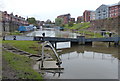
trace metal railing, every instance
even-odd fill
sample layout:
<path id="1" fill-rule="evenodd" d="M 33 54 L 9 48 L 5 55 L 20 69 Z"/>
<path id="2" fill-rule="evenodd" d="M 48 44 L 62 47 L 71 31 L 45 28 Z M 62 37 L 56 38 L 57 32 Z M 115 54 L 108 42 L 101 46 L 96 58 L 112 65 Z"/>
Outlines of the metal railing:
<path id="1" fill-rule="evenodd" d="M 46 45 L 50 46 L 55 55 L 57 59 L 57 62 L 56 64 L 59 68 L 61 63 L 62 64 L 61 60 L 58 55 L 58 54 L 55 49 L 49 41 L 45 41 L 42 46 L 42 56 L 41 67 L 43 67 L 44 55 L 44 48 Z"/>

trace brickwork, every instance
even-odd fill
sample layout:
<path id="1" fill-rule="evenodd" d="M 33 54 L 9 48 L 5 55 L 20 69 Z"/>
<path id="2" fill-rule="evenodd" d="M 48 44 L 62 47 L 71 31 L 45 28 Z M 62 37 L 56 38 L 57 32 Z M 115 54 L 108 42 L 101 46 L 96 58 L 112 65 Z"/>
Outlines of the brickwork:
<path id="1" fill-rule="evenodd" d="M 22 17 L 17 15 L 13 15 L 13 13 L 9 14 L 8 15 L 7 11 L 2 12 L 2 10 L 0 16 L 3 16 L 1 17 L 0 18 L 1 18 L 0 21 L 1 21 L 3 26 L 1 27 L 3 27 L 3 31 L 6 32 L 12 32 L 18 29 L 19 26 L 23 25 L 27 25 L 29 23 L 25 20 L 26 19 Z"/>
<path id="2" fill-rule="evenodd" d="M 87 10 L 85 10 L 83 14 L 84 23 L 85 22 L 89 22 L 90 20 L 90 15 L 91 11 Z"/>

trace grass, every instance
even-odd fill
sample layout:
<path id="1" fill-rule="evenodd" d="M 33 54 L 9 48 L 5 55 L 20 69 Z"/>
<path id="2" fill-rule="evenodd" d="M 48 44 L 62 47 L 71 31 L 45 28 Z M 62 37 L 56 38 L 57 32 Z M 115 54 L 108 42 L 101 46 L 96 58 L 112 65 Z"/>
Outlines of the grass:
<path id="1" fill-rule="evenodd" d="M 9 35 L 22 35 L 23 33 L 18 32 L 20 31 L 16 31 L 14 32 L 10 32 Z"/>
<path id="2" fill-rule="evenodd" d="M 91 31 L 87 30 L 90 27 L 90 22 L 85 22 L 85 23 L 78 23 L 78 24 L 75 24 L 72 27 L 69 27 L 67 23 L 65 26 L 66 29 L 70 29 L 70 30 L 77 30 L 77 31 L 75 31 L 75 33 L 80 33 L 83 34 L 83 31 L 86 38 L 93 38 L 96 37 L 99 38 L 102 37 L 100 33 L 96 33 L 94 34 L 94 32 L 91 32 Z M 95 35 L 95 36 L 94 36 Z"/>
<path id="3" fill-rule="evenodd" d="M 7 40 L 2 42 L 4 43 L 2 44 L 8 44 L 22 50 L 33 54 L 38 54 L 38 45 L 37 41 L 15 41 L 11 40 Z M 40 44 L 40 46 L 41 46 L 41 45 Z"/>
<path id="4" fill-rule="evenodd" d="M 94 35 L 94 32 L 88 31 L 78 31 L 75 33 L 84 33 L 85 35 L 85 37 L 90 38 L 95 38 L 93 37 L 98 38 L 104 37 L 99 33 L 95 33 Z"/>
<path id="5" fill-rule="evenodd" d="M 79 30 L 86 29 L 90 27 L 90 22 L 84 22 L 86 23 L 81 23 L 75 24 L 71 27 L 70 28 L 67 23 L 65 26 L 65 28 L 68 29 L 74 29 Z"/>
<path id="6" fill-rule="evenodd" d="M 9 66 L 17 72 L 17 77 L 23 79 L 42 79 L 41 75 L 37 72 L 32 69 L 32 65 L 34 62 L 34 61 L 27 57 L 15 54 L 9 52 L 4 50 L 3 53 L 3 58 L 8 62 Z"/>

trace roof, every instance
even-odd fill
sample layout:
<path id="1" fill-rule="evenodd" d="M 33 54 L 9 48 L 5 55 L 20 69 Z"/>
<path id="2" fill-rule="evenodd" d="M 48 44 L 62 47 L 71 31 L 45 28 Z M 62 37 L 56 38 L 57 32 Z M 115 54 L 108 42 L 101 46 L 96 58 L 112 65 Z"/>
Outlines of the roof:
<path id="1" fill-rule="evenodd" d="M 101 6 L 105 6 L 109 7 L 111 5 L 107 5 L 103 4 L 99 6 L 96 10 L 100 8 Z"/>
<path id="2" fill-rule="evenodd" d="M 70 13 L 66 14 L 60 15 L 58 16 L 70 16 Z"/>
<path id="3" fill-rule="evenodd" d="M 109 7 L 114 6 L 120 5 L 120 0 L 119 2 L 114 4 L 110 5 L 111 6 Z"/>

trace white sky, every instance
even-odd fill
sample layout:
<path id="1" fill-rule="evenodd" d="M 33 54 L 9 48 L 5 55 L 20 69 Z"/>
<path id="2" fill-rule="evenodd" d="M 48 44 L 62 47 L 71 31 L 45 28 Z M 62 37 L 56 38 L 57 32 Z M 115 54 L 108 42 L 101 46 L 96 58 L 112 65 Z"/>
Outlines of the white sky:
<path id="1" fill-rule="evenodd" d="M 71 17 L 77 18 L 77 17 L 82 15 L 85 9 L 86 10 L 94 10 L 98 8 L 101 4 L 114 4 L 119 2 L 119 0 L 0 0 L 0 9 L 3 11 L 8 11 L 8 13 L 14 12 L 13 13 L 14 15 L 18 15 L 26 18 L 27 16 L 30 17 L 34 17 L 38 20 L 42 20 L 46 21 L 48 19 L 52 20 L 53 22 L 55 18 L 59 15 L 70 13 L 71 15 Z"/>

